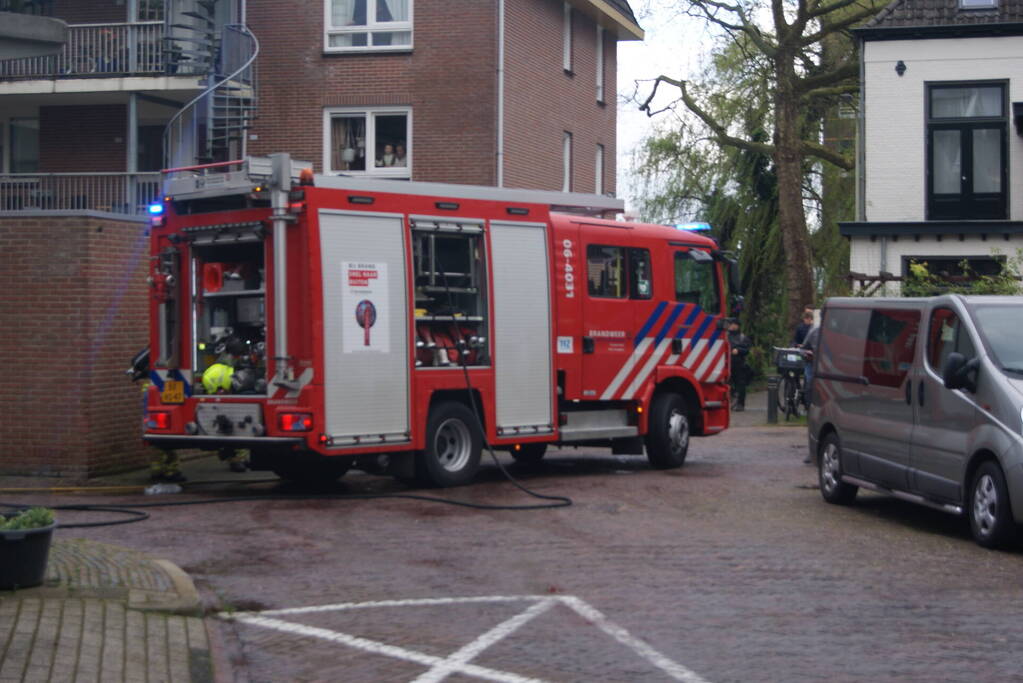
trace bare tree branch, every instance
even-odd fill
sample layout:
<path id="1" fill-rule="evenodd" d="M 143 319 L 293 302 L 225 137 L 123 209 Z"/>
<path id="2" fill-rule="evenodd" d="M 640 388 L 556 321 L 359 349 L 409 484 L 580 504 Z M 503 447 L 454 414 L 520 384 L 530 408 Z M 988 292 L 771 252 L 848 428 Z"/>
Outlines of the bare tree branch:
<path id="1" fill-rule="evenodd" d="M 854 170 L 855 166 L 854 160 L 824 146 L 814 142 L 808 141 L 802 141 L 802 151 L 805 156 L 816 158 L 829 163 L 844 170 Z"/>
<path id="2" fill-rule="evenodd" d="M 715 140 L 720 144 L 762 154 L 772 155 L 775 149 L 773 145 L 755 142 L 735 137 L 729 134 L 726 127 L 716 120 L 712 115 L 707 112 L 692 98 L 687 89 L 686 81 L 673 79 L 662 75 L 657 77 L 654 88 L 646 102 L 640 107 L 641 111 L 646 111 L 649 117 L 653 115 L 649 110 L 649 104 L 655 95 L 658 85 L 663 82 L 678 88 L 681 94 L 681 98 L 686 107 L 702 121 L 714 134 Z"/>

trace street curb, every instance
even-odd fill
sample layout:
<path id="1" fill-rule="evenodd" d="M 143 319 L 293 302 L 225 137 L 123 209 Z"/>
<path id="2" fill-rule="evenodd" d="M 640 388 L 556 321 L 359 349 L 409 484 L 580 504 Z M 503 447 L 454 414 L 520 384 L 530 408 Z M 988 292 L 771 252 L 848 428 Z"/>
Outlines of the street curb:
<path id="1" fill-rule="evenodd" d="M 164 572 L 170 580 L 174 588 L 174 594 L 136 589 L 129 590 L 128 597 L 128 608 L 137 610 L 166 612 L 186 616 L 202 616 L 202 609 L 200 597 L 192 579 L 177 565 L 167 560 L 153 558 L 152 563 Z"/>

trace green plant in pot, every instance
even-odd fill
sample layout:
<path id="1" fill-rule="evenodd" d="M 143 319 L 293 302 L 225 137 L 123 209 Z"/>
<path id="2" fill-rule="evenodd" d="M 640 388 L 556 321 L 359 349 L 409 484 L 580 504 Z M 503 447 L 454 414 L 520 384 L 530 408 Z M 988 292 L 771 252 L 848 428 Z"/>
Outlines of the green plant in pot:
<path id="1" fill-rule="evenodd" d="M 40 585 L 44 581 L 52 533 L 56 526 L 53 510 L 41 507 L 36 507 L 23 510 L 17 513 L 0 515 L 0 590 L 9 590 Z"/>

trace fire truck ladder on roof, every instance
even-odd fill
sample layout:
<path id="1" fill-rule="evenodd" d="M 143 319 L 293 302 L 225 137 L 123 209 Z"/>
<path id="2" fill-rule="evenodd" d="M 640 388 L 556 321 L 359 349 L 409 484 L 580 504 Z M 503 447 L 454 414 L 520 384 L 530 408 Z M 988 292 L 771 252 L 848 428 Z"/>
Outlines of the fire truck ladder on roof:
<path id="1" fill-rule="evenodd" d="M 164 134 L 165 158 L 169 168 L 217 162 L 240 158 L 243 154 L 245 132 L 250 128 L 255 117 L 257 103 L 255 70 L 254 63 L 259 51 L 259 42 L 245 25 L 224 25 L 215 54 L 210 61 L 211 66 L 206 76 L 207 88 L 182 107 L 167 124 Z"/>

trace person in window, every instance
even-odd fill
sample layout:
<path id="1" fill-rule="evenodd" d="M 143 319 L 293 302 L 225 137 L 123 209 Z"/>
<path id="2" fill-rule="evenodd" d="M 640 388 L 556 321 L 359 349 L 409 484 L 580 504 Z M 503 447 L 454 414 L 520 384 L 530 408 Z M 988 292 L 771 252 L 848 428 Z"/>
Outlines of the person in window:
<path id="1" fill-rule="evenodd" d="M 741 332 L 738 320 L 732 319 L 728 325 L 728 342 L 731 349 L 731 362 L 732 410 L 736 412 L 744 411 L 747 387 L 750 377 L 750 369 L 747 364 L 746 359 L 752 345 L 750 338 Z"/>
<path id="2" fill-rule="evenodd" d="M 406 150 L 404 145 L 399 143 L 395 145 L 395 154 L 394 161 L 392 165 L 396 167 L 407 167 Z"/>
<path id="3" fill-rule="evenodd" d="M 376 163 L 377 167 L 389 167 L 394 166 L 395 158 L 396 158 L 394 146 L 390 144 L 385 144 L 383 148 L 383 153 L 381 157 L 377 159 Z"/>

